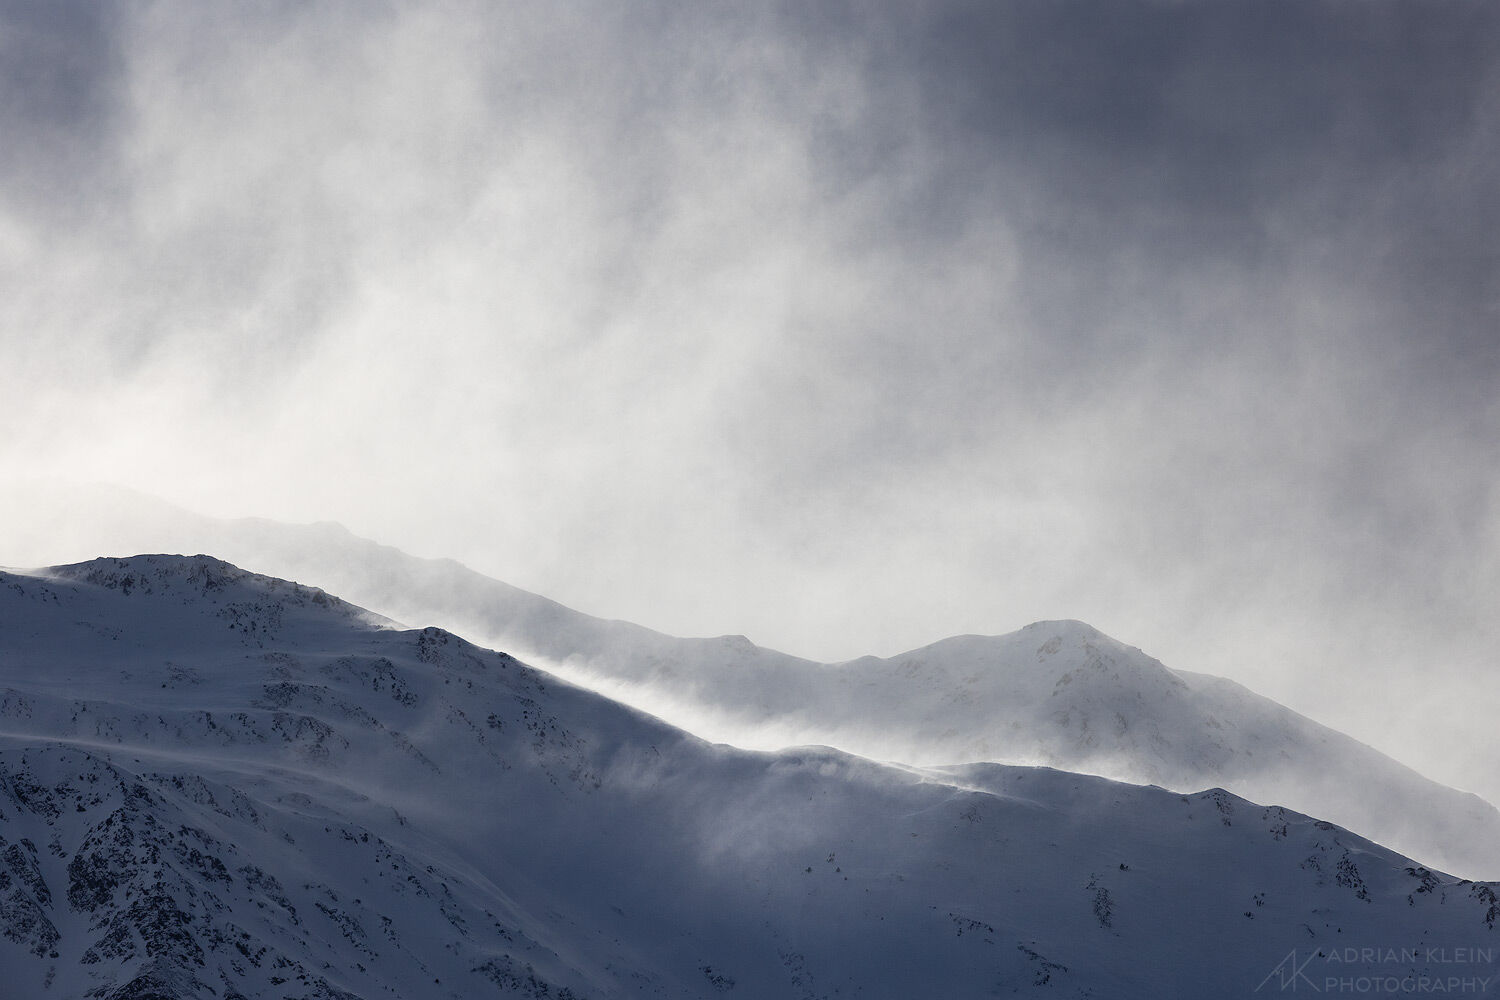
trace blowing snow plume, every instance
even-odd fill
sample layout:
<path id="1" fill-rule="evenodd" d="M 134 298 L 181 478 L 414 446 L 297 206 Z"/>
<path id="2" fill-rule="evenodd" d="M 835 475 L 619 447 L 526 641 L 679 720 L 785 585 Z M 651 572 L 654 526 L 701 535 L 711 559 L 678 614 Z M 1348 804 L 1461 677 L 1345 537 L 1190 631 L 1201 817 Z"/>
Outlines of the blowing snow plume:
<path id="1" fill-rule="evenodd" d="M 256 569 L 322 586 L 404 623 L 437 625 L 525 658 L 710 739 L 763 750 L 820 743 L 875 759 L 931 766 L 987 761 L 1050 766 L 1187 792 L 1219 786 L 1256 801 L 1272 802 L 1328 819 L 1438 868 L 1475 878 L 1500 871 L 1500 815 L 1488 801 L 1431 780 L 1379 751 L 1223 678 L 1174 669 L 1080 622 L 1038 622 L 1010 635 L 953 637 L 897 656 L 824 664 L 766 649 L 741 636 L 683 640 L 628 622 L 602 620 L 445 560 L 421 560 L 327 524 L 296 526 L 264 520 L 217 521 L 124 494 L 112 505 L 118 521 L 101 525 L 102 536 L 76 542 L 85 548 L 105 537 L 126 538 L 142 549 L 219 552 Z M 37 542 L 54 548 L 71 519 L 65 516 Z M 98 519 L 109 520 L 96 504 L 83 504 Z"/>
<path id="2" fill-rule="evenodd" d="M 767 754 L 720 748 L 437 629 L 393 629 L 321 590 L 247 573 L 212 557 L 103 559 L 33 575 L 0 574 L 0 682 L 4 687 L 0 790 L 8 880 L 0 971 L 27 994 L 130 998 L 223 995 L 338 1000 L 385 995 L 574 997 L 663 996 L 979 995 L 993 990 L 1094 991 L 1127 998 L 1186 994 L 1212 983 L 1218 996 L 1250 996 L 1276 975 L 1290 948 L 1308 949 L 1310 975 L 1381 975 L 1392 958 L 1373 949 L 1333 968 L 1328 957 L 1350 942 L 1443 940 L 1441 955 L 1414 951 L 1403 976 L 1488 976 L 1490 929 L 1500 914 L 1492 885 L 1454 881 L 1330 824 L 1215 790 L 1189 796 L 1042 769 L 989 767 L 939 782 L 823 748 Z"/>

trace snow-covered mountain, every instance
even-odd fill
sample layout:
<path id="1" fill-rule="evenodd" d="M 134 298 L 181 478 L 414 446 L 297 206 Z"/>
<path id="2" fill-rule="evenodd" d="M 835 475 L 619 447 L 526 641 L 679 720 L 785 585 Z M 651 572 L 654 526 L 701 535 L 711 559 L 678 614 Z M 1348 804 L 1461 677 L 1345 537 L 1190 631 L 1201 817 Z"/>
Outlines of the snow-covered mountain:
<path id="1" fill-rule="evenodd" d="M 1258 801 L 1273 801 L 1328 819 L 1444 870 L 1476 878 L 1500 875 L 1500 812 L 1479 797 L 1440 785 L 1361 743 L 1222 678 L 1173 669 L 1078 622 L 1040 622 L 1007 636 L 958 636 L 888 659 L 869 658 L 824 665 L 756 646 L 742 636 L 680 639 L 625 622 L 601 620 L 444 560 L 423 560 L 355 536 L 334 524 L 291 525 L 260 519 L 207 519 L 131 492 L 99 494 L 65 488 L 48 499 L 57 521 L 14 543 L 24 552 L 43 551 L 61 538 L 81 537 L 87 546 L 127 538 L 137 550 L 208 551 L 277 577 L 315 581 L 357 603 L 402 621 L 443 627 L 486 645 L 502 648 L 709 738 L 760 749 L 812 743 L 836 746 L 859 755 L 920 765 L 989 761 L 1045 765 L 1179 790 L 1219 786 Z"/>
<path id="2" fill-rule="evenodd" d="M 1333 825 L 1214 789 L 1185 795 L 1042 768 L 985 765 L 925 770 L 887 766 L 821 747 L 763 754 L 707 744 L 657 720 L 435 629 L 402 630 L 316 589 L 245 573 L 215 558 L 157 556 L 93 561 L 36 575 L 0 574 L 0 971 L 10 995 L 108 998 L 675 997 L 987 996 L 1032 991 L 1061 996 L 1241 996 L 1361 979 L 1456 987 L 1494 981 L 1495 888 L 1442 876 Z"/>

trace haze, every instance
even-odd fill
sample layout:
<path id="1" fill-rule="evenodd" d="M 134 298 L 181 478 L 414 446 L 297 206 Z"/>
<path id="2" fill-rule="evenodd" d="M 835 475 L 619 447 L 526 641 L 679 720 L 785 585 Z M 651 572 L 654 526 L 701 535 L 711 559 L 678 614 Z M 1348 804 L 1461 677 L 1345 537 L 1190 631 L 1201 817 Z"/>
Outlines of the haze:
<path id="1" fill-rule="evenodd" d="M 922 5 L 593 3 L 216 5 L 0 2 L 0 478 L 110 481 L 213 515 L 332 521 L 419 555 L 445 556 L 577 608 L 686 636 L 731 633 L 817 660 L 894 653 L 953 633 L 1003 633 L 1040 618 L 1080 618 L 1178 668 L 1227 675 L 1457 786 L 1495 796 L 1500 586 L 1500 147 L 1500 11 L 1479 3 L 939 3 Z M 17 503 L 0 517 L 0 565 L 33 562 L 32 511 Z M 48 563 L 87 557 L 57 536 Z"/>

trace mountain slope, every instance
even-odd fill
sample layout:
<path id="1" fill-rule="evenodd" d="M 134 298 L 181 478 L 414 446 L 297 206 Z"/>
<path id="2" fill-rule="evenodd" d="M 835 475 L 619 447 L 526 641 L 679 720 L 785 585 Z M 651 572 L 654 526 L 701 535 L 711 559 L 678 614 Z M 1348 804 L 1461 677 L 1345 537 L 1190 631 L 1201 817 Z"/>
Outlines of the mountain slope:
<path id="1" fill-rule="evenodd" d="M 1473 877 L 1500 874 L 1500 812 L 1480 798 L 1439 785 L 1369 747 L 1221 678 L 1175 670 L 1078 622 L 1039 623 L 1006 637 L 954 637 L 892 658 L 823 665 L 756 646 L 741 636 L 682 640 L 625 622 L 600 620 L 444 560 L 423 560 L 354 536 L 335 524 L 289 525 L 258 519 L 227 521 L 203 518 L 126 491 L 112 494 L 108 504 L 64 490 L 52 498 L 59 522 L 34 547 L 88 524 L 105 538 L 134 537 L 142 547 L 215 551 L 238 563 L 290 579 L 315 580 L 361 605 L 404 621 L 440 626 L 523 657 L 710 738 L 763 749 L 806 743 L 828 744 L 871 757 L 921 765 L 986 760 L 1047 765 L 1183 790 L 1219 785 L 1251 798 L 1313 812 L 1439 868 Z"/>
<path id="2" fill-rule="evenodd" d="M 1341 829 L 1214 790 L 1186 796 L 1043 769 L 990 766 L 918 775 L 818 747 L 767 755 L 716 746 L 436 629 L 398 630 L 318 590 L 244 573 L 210 557 L 136 557 L 0 578 L 0 975 L 24 996 L 172 997 L 684 997 L 979 996 L 1036 990 L 1071 996 L 1252 995 L 1297 951 L 1308 975 L 1487 976 L 1498 907 L 1492 887 L 1437 875 Z M 1342 946 L 1409 941 L 1410 953 L 1343 960 Z"/>

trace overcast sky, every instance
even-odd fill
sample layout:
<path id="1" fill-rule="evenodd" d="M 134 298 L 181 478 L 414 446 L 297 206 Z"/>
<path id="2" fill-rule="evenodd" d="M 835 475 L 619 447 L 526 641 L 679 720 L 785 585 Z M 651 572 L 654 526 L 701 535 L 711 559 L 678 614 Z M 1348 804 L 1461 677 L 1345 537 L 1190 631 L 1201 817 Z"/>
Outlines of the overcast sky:
<path id="1" fill-rule="evenodd" d="M 331 521 L 420 555 L 446 556 L 584 610 L 681 634 L 745 633 L 759 643 L 822 659 L 894 653 L 956 632 L 1005 633 L 1038 618 L 1080 618 L 1176 667 L 1226 674 L 1467 788 L 1500 763 L 1493 721 L 1500 705 L 1500 8 L 1488 3 L 655 3 L 0 3 L 0 477 L 67 475 L 126 484 L 209 514 Z"/>

